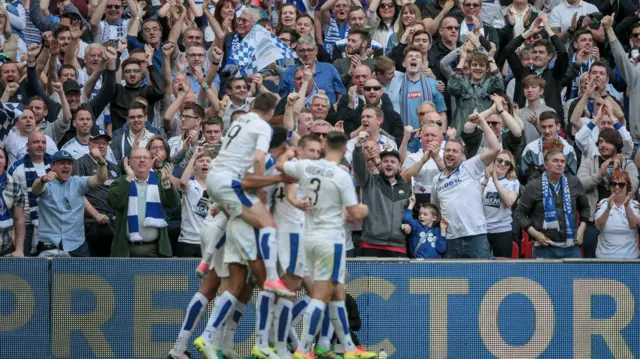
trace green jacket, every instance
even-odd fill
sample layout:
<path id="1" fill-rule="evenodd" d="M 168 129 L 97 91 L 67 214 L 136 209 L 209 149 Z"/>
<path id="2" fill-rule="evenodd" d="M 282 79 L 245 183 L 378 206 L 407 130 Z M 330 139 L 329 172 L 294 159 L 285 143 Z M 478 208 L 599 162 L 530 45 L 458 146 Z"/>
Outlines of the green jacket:
<path id="1" fill-rule="evenodd" d="M 111 254 L 112 257 L 129 257 L 129 252 L 127 226 L 127 220 L 129 193 L 131 182 L 127 182 L 126 175 L 120 177 L 113 181 L 109 188 L 108 195 L 108 202 L 114 210 L 116 214 L 115 218 L 114 235 Z M 166 219 L 166 208 L 177 208 L 180 204 L 180 197 L 178 192 L 173 186 L 169 189 L 164 189 L 161 184 L 160 172 L 154 172 L 157 178 L 159 194 L 162 206 L 165 210 L 165 221 Z M 160 228 L 159 251 L 160 256 L 168 257 L 172 256 L 172 251 L 168 235 L 168 228 Z"/>

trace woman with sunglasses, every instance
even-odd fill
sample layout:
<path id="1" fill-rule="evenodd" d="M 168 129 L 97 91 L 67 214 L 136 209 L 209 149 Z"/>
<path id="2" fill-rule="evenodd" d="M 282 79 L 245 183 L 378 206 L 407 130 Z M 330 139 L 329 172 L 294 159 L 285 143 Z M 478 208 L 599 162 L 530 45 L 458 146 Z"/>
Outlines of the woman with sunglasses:
<path id="1" fill-rule="evenodd" d="M 520 188 L 520 184 L 517 178 L 513 154 L 509 151 L 501 151 L 491 166 L 488 167 L 485 173 L 485 179 L 481 182 L 484 188 L 483 193 L 483 206 L 487 229 L 487 238 L 492 249 L 493 255 L 497 257 L 511 257 L 513 236 L 512 227 L 513 218 L 511 209 L 516 203 Z"/>
<path id="2" fill-rule="evenodd" d="M 633 194 L 631 181 L 628 173 L 623 171 L 614 171 L 608 184 L 611 194 L 608 198 L 603 199 L 598 203 L 595 215 L 595 225 L 600 231 L 596 252 L 596 258 L 603 258 L 635 259 L 640 257 L 640 252 L 638 248 L 638 241 L 637 232 L 640 212 L 638 208 L 640 205 L 637 201 L 632 200 Z"/>
<path id="3" fill-rule="evenodd" d="M 396 4 L 394 0 L 374 0 L 369 3 L 368 14 L 369 19 L 374 19 L 375 29 L 372 35 L 372 40 L 377 42 L 385 46 L 383 54 L 388 52 L 386 46 L 391 35 L 395 33 L 394 23 L 395 24 L 400 12 L 400 7 Z"/>

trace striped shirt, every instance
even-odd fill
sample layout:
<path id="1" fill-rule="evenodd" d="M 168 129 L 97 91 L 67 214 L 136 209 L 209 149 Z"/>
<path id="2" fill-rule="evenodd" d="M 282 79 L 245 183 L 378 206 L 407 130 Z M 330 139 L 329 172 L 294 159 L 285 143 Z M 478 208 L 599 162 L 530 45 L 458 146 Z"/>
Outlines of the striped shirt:
<path id="1" fill-rule="evenodd" d="M 23 33 L 23 38 L 27 46 L 33 44 L 41 44 L 41 33 L 39 29 L 35 27 L 31 20 L 29 9 L 26 9 L 26 27 Z"/>
<path id="2" fill-rule="evenodd" d="M 328 53 L 331 54 L 334 46 L 337 41 L 347 38 L 349 33 L 350 28 L 349 24 L 345 22 L 342 28 L 335 19 L 336 18 L 332 18 L 325 32 L 324 46 Z"/>

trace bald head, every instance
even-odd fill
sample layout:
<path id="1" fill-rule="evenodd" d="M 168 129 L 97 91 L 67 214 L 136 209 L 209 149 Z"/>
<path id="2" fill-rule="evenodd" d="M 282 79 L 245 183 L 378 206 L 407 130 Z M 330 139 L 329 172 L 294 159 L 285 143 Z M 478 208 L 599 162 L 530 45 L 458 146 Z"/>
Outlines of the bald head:
<path id="1" fill-rule="evenodd" d="M 371 69 L 367 65 L 361 64 L 355 67 L 351 74 L 353 84 L 357 87 L 358 93 L 362 94 L 363 87 L 365 82 L 372 77 Z"/>

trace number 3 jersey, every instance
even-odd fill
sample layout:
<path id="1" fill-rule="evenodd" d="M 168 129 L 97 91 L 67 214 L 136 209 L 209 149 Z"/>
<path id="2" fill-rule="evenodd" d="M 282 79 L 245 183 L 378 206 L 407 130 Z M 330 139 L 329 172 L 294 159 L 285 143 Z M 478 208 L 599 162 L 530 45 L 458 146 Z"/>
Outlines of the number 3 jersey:
<path id="1" fill-rule="evenodd" d="M 310 199 L 313 206 L 311 213 L 306 214 L 305 227 L 305 240 L 311 238 L 328 241 L 344 242 L 344 218 L 343 211 L 345 207 L 349 207 L 359 204 L 350 175 L 335 163 L 322 159 L 320 160 L 308 160 L 290 161 L 285 164 L 284 169 L 286 174 L 299 179 L 299 185 L 302 193 Z"/>
<path id="2" fill-rule="evenodd" d="M 255 151 L 259 150 L 267 154 L 273 131 L 270 125 L 256 114 L 252 112 L 240 117 L 234 121 L 222 140 L 221 147 L 217 157 L 211 162 L 210 171 L 219 174 L 227 175 L 237 179 L 242 179 L 249 169 L 253 167 L 255 156 Z"/>

